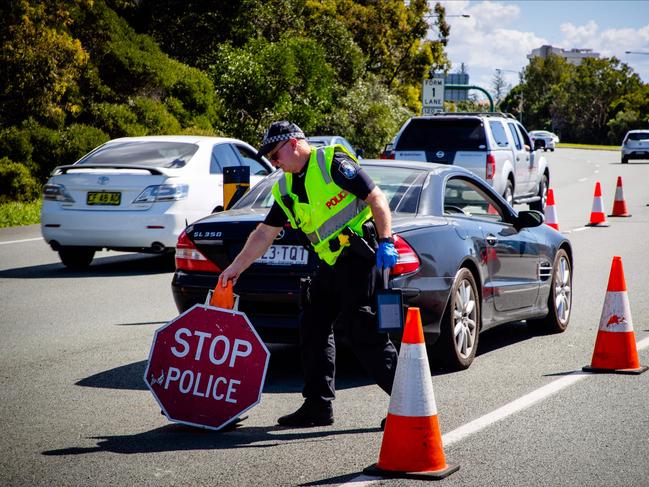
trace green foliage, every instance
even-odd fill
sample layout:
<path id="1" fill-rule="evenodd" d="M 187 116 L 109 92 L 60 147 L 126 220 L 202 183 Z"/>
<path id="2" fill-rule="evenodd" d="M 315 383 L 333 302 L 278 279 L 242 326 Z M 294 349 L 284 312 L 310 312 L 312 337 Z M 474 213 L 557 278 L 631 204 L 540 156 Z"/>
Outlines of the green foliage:
<path id="1" fill-rule="evenodd" d="M 5 203 L 10 201 L 29 202 L 34 200 L 39 197 L 41 187 L 37 181 L 31 176 L 29 169 L 22 164 L 14 162 L 6 157 L 0 158 L 0 203 Z"/>
<path id="2" fill-rule="evenodd" d="M 180 130 L 180 125 L 178 121 L 167 109 L 164 104 L 151 98 L 145 97 L 137 97 L 131 101 L 132 109 L 137 116 L 140 124 L 147 128 L 147 135 L 156 134 L 177 134 Z"/>
<path id="3" fill-rule="evenodd" d="M 611 107 L 612 118 L 607 123 L 609 129 L 608 138 L 612 143 L 620 143 L 627 131 L 634 129 L 645 128 L 649 117 L 649 85 L 644 84 L 639 88 L 623 96 L 614 102 Z"/>
<path id="4" fill-rule="evenodd" d="M 40 212 L 42 204 L 41 198 L 34 201 L 26 203 L 24 202 L 16 202 L 0 203 L 0 228 L 5 227 L 9 227 L 25 225 L 36 224 L 40 222 Z"/>
<path id="5" fill-rule="evenodd" d="M 72 164 L 96 147 L 110 140 L 110 137 L 102 131 L 94 127 L 80 124 L 72 124 L 65 129 L 61 134 L 61 142 L 58 148 L 56 163 L 51 166 L 51 170 L 57 165 L 68 164 Z"/>
<path id="6" fill-rule="evenodd" d="M 137 116 L 127 104 L 120 104 L 104 102 L 105 103 L 96 103 L 91 106 L 89 111 L 96 127 L 100 129 L 114 138 L 128 136 L 138 136 L 145 135 L 147 130 L 145 126 L 139 124 Z"/>
<path id="7" fill-rule="evenodd" d="M 364 149 L 366 157 L 378 157 L 383 148 L 392 138 L 404 122 L 413 114 L 402 106 L 398 97 L 390 93 L 387 88 L 374 77 L 370 76 L 366 80 L 360 81 L 343 97 L 334 111 L 328 115 L 325 125 L 318 127 L 317 133 L 345 134 L 352 144 L 356 147 Z"/>

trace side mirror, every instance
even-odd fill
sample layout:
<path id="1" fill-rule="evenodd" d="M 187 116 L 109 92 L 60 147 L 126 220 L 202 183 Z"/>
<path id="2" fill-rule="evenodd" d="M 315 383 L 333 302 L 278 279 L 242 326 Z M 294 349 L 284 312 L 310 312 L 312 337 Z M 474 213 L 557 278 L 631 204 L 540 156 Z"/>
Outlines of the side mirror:
<path id="1" fill-rule="evenodd" d="M 544 215 L 536 210 L 523 210 L 525 211 L 520 211 L 514 221 L 514 227 L 518 230 L 525 228 L 531 228 L 539 226 L 544 223 Z"/>
<path id="2" fill-rule="evenodd" d="M 547 146 L 546 145 L 545 140 L 541 139 L 535 139 L 534 142 L 534 150 L 543 149 Z"/>

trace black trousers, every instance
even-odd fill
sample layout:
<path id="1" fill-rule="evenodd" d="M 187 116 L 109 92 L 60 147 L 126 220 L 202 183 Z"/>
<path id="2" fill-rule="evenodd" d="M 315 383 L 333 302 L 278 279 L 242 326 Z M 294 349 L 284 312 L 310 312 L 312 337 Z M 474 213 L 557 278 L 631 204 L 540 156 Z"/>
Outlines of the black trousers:
<path id="1" fill-rule="evenodd" d="M 332 401 L 335 397 L 335 347 L 333 327 L 335 322 L 341 325 L 352 346 L 354 353 L 380 388 L 390 395 L 397 364 L 397 352 L 388 335 L 377 331 L 377 318 L 374 292 L 381 279 L 373 261 L 351 254 L 340 256 L 333 267 L 321 262 L 311 284 L 307 299 L 303 299 L 303 307 L 300 319 L 300 343 L 305 382 L 303 396 L 309 401 Z"/>

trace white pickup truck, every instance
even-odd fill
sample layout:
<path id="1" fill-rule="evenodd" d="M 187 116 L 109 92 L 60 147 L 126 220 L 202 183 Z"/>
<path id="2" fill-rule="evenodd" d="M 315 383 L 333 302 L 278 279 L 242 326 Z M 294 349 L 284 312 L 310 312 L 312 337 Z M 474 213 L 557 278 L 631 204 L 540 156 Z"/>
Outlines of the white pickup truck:
<path id="1" fill-rule="evenodd" d="M 487 112 L 483 113 L 441 113 L 430 116 L 412 117 L 406 122 L 386 149 L 382 157 L 406 160 L 424 161 L 457 165 L 468 169 L 484 179 L 511 204 L 529 204 L 530 209 L 544 211 L 550 177 L 550 171 L 546 160 L 525 129 L 516 119 L 503 113 Z"/>

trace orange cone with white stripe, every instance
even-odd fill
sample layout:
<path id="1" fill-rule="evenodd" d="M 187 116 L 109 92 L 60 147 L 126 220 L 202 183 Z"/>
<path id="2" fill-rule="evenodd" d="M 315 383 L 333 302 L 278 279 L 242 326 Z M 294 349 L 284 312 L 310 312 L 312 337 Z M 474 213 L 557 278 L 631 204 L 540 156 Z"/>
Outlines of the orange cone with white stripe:
<path id="1" fill-rule="evenodd" d="M 458 470 L 459 466 L 447 465 L 443 449 L 440 429 L 437 417 L 437 410 L 428 362 L 419 308 L 409 308 L 403 334 L 400 351 L 378 463 L 364 469 L 364 473 L 369 475 L 394 478 L 442 479 Z"/>
<path id="2" fill-rule="evenodd" d="M 607 292 L 602 312 L 594 350 L 590 366 L 582 367 L 585 372 L 605 372 L 629 374 L 639 374 L 647 370 L 647 366 L 641 366 L 639 362 L 628 297 L 621 257 L 615 256 L 613 260 L 608 283 Z"/>
<path id="3" fill-rule="evenodd" d="M 628 213 L 627 207 L 624 198 L 623 192 L 622 179 L 619 175 L 617 179 L 616 189 L 612 213 L 608 216 L 613 217 L 628 217 L 633 216 Z"/>
<path id="4" fill-rule="evenodd" d="M 558 231 L 559 229 L 554 197 L 553 189 L 549 188 L 547 192 L 547 198 L 545 210 L 545 224 L 553 228 Z"/>
<path id="5" fill-rule="evenodd" d="M 590 226 L 605 227 L 610 226 L 606 219 L 606 216 L 603 209 L 602 195 L 600 182 L 597 180 L 595 187 L 593 204 L 589 223 L 585 226 Z"/>

